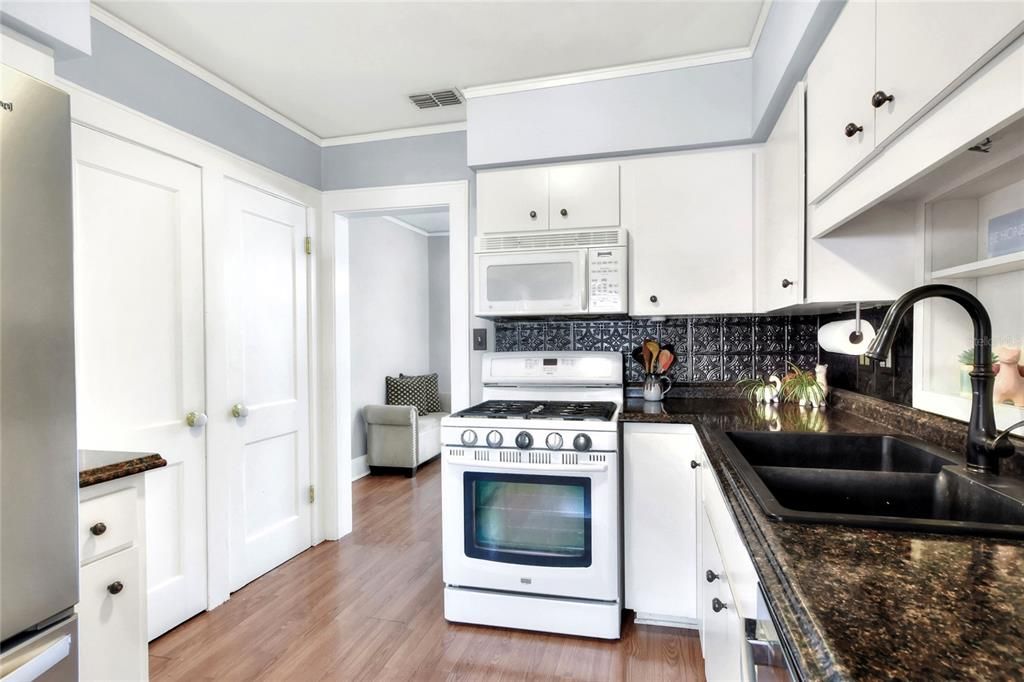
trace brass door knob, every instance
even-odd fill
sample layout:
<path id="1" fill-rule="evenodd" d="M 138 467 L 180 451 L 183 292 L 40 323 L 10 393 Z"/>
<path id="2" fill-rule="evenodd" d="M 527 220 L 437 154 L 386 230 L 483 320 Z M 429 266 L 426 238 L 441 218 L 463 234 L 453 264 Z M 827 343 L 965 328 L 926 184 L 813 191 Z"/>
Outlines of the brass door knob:
<path id="1" fill-rule="evenodd" d="M 237 419 L 247 417 L 249 414 L 249 409 L 242 403 L 237 403 L 232 406 L 231 411 L 232 416 Z"/>
<path id="2" fill-rule="evenodd" d="M 208 419 L 206 414 L 199 412 L 192 411 L 187 414 L 185 418 L 186 424 L 190 427 L 202 427 L 206 425 Z"/>

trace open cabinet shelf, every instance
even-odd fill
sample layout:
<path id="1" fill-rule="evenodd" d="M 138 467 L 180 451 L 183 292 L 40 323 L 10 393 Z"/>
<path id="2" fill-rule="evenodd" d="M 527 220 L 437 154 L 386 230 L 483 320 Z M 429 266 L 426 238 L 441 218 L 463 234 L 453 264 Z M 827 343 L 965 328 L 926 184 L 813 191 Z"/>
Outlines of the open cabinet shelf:
<path id="1" fill-rule="evenodd" d="M 989 258 L 943 269 L 932 271 L 931 275 L 932 279 L 970 279 L 1024 270 L 1024 252 L 1017 252 L 996 257 Z"/>

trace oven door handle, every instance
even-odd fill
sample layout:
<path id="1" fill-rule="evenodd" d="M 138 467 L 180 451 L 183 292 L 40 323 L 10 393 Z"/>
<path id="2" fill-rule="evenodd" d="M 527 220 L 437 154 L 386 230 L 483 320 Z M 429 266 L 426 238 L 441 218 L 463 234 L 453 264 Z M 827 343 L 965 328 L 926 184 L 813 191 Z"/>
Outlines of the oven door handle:
<path id="1" fill-rule="evenodd" d="M 450 457 L 446 460 L 449 464 L 473 468 L 490 468 L 518 470 L 561 472 L 597 473 L 606 471 L 608 467 L 607 463 L 569 464 L 543 464 L 500 462 L 480 461 L 469 459 L 463 460 Z"/>

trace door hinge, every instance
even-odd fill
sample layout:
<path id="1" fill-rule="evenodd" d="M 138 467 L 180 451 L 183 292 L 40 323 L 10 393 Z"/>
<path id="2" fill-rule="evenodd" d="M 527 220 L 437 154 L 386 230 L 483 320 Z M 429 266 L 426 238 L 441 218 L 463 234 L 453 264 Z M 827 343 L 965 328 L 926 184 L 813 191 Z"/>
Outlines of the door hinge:
<path id="1" fill-rule="evenodd" d="M 305 248 L 305 252 L 308 256 L 312 254 L 312 238 L 307 236 L 304 243 Z"/>
<path id="2" fill-rule="evenodd" d="M 315 486 L 310 485 L 308 491 L 308 499 L 311 504 L 315 502 Z"/>

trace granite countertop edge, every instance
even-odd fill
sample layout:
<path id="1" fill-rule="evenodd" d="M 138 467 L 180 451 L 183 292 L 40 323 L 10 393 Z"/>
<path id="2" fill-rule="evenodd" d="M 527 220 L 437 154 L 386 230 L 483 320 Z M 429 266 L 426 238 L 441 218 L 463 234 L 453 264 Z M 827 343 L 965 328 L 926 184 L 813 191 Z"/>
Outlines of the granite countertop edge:
<path id="1" fill-rule="evenodd" d="M 79 470 L 79 487 L 83 488 L 141 473 L 166 466 L 167 462 L 163 457 L 157 454 L 151 454 L 140 457 L 136 457 L 107 465 L 93 468 Z"/>

